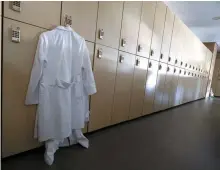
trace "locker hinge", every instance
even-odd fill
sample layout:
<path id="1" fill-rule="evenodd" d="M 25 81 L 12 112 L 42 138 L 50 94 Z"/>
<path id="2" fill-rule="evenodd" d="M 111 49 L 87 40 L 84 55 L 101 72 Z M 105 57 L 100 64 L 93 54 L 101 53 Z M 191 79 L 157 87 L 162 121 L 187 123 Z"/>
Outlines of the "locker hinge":
<path id="1" fill-rule="evenodd" d="M 161 52 L 160 59 L 162 59 L 163 58 L 163 54 Z"/>
<path id="2" fill-rule="evenodd" d="M 121 41 L 121 46 L 124 47 L 125 47 L 126 43 L 127 43 L 125 39 L 123 38 Z"/>
<path id="3" fill-rule="evenodd" d="M 99 50 L 98 48 L 98 56 L 97 56 L 100 60 L 102 58 L 102 54 L 103 54 L 101 47 Z"/>
<path id="4" fill-rule="evenodd" d="M 119 62 L 122 63 L 123 63 L 124 59 L 125 58 L 121 55 L 120 54 Z"/>
<path id="5" fill-rule="evenodd" d="M 99 39 L 103 40 L 104 38 L 104 30 L 103 29 L 99 29 Z"/>
<path id="6" fill-rule="evenodd" d="M 138 59 L 136 59 L 136 65 L 137 67 L 140 63 L 140 60 Z"/>
<path id="7" fill-rule="evenodd" d="M 19 43 L 20 41 L 20 27 L 15 27 L 17 28 L 12 28 L 12 42 L 14 42 Z"/>
<path id="8" fill-rule="evenodd" d="M 138 46 L 138 52 L 141 52 L 143 48 L 140 43 Z"/>
<path id="9" fill-rule="evenodd" d="M 11 1 L 11 9 L 18 12 L 21 12 L 21 1 Z"/>

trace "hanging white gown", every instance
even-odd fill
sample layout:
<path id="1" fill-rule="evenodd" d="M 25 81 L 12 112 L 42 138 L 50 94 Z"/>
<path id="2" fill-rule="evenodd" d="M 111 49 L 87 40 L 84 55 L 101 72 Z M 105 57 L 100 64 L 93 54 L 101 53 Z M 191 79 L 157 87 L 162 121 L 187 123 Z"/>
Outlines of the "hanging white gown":
<path id="1" fill-rule="evenodd" d="M 40 36 L 32 70 L 25 103 L 28 105 L 33 104 L 38 104 L 36 119 L 35 137 L 37 137 L 40 142 L 54 139 L 58 141 L 62 141 L 66 138 L 72 135 L 72 130 L 84 128 L 86 116 L 88 117 L 89 110 L 88 105 L 88 95 L 96 94 L 96 87 L 90 61 L 89 52 L 84 39 L 75 32 L 69 27 L 58 26 L 58 27 L 51 31 L 44 32 Z"/>

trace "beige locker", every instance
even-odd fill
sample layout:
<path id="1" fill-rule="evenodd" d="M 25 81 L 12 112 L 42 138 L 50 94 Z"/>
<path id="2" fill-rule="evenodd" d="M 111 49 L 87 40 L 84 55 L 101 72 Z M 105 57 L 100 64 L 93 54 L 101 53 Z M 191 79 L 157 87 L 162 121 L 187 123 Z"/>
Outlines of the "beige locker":
<path id="1" fill-rule="evenodd" d="M 134 55 L 119 51 L 119 57 L 117 69 L 117 73 L 115 86 L 114 101 L 112 112 L 112 116 L 111 123 L 114 124 L 122 122 L 128 120 L 129 116 L 129 110 L 131 94 L 132 85 L 133 75 L 135 63 L 135 55 Z"/>
<path id="2" fill-rule="evenodd" d="M 160 61 L 166 63 L 168 62 L 170 47 L 172 36 L 174 21 L 174 15 L 169 9 L 168 7 L 167 9 L 165 21 L 165 25 L 164 28 L 162 44 L 161 50 Z"/>
<path id="3" fill-rule="evenodd" d="M 161 108 L 162 110 L 166 109 L 170 107 L 169 102 L 170 96 L 173 89 L 175 89 L 175 86 L 173 84 L 173 80 L 172 82 L 174 71 L 174 66 L 168 65 L 167 66 L 167 70 L 166 70 L 167 72 L 165 78 L 164 88 L 163 90 L 162 103 Z M 175 71 L 176 73 L 176 70 Z"/>
<path id="4" fill-rule="evenodd" d="M 159 61 L 161 53 L 161 49 L 163 34 L 165 21 L 166 11 L 166 6 L 163 2 L 157 1 L 154 23 L 153 30 L 152 41 L 151 46 L 150 59 L 153 59 Z"/>
<path id="5" fill-rule="evenodd" d="M 167 64 L 163 63 L 159 63 L 158 72 L 157 79 L 157 83 L 155 89 L 154 107 L 154 112 L 156 112 L 162 110 L 162 103 L 163 95 L 165 84 L 166 75 L 167 69 Z"/>
<path id="6" fill-rule="evenodd" d="M 158 62 L 153 60 L 149 60 L 148 68 L 147 77 L 145 88 L 145 96 L 144 100 L 143 115 L 150 114 L 154 112 L 154 98 L 155 92 L 157 81 L 157 75 L 159 64 Z"/>
<path id="7" fill-rule="evenodd" d="M 114 91 L 115 83 L 116 72 L 118 55 L 118 51 L 114 49 L 104 46 L 96 44 L 95 50 L 94 63 L 94 75 L 96 83 L 97 89 L 97 93 L 91 96 L 90 113 L 89 132 L 108 126 L 111 124 L 111 116 L 113 100 Z"/>
<path id="8" fill-rule="evenodd" d="M 100 3 L 99 1 L 98 16 L 97 26 L 96 35 L 96 43 L 97 43 L 114 48 L 118 49 L 119 48 L 120 34 L 122 18 L 123 6 L 123 2 L 121 1 L 101 1 Z"/>
<path id="9" fill-rule="evenodd" d="M 125 1 L 124 4 L 124 6 L 121 32 L 120 45 L 119 49 L 122 51 L 125 51 L 134 54 L 136 54 L 137 46 L 138 35 L 140 22 L 141 13 L 142 3 L 141 1 Z"/>
<path id="10" fill-rule="evenodd" d="M 62 4 L 62 25 L 63 25 L 65 17 L 65 15 L 71 16 L 72 18 L 72 27 L 74 31 L 75 31 L 87 40 L 93 42 L 95 42 L 96 25 L 97 19 L 98 1 L 63 1 Z"/>
<path id="11" fill-rule="evenodd" d="M 15 1 L 5 1 L 4 4 L 4 17 L 10 18 L 13 19 L 20 21 L 38 26 L 44 28 L 50 29 L 56 26 L 60 25 L 61 2 L 45 1 L 19 1 L 21 2 Z M 12 3 L 15 2 L 14 4 Z"/>
<path id="12" fill-rule="evenodd" d="M 129 119 L 133 119 L 141 116 L 143 112 L 144 97 L 146 80 L 148 65 L 148 59 L 142 57 L 136 56 L 136 60 L 134 72 L 132 89 L 131 94 L 132 92 L 131 97 L 130 108 Z"/>
<path id="13" fill-rule="evenodd" d="M 93 63 L 94 51 L 94 43 L 93 43 L 86 41 L 86 44 L 90 54 L 90 58 L 92 67 L 93 67 Z M 88 124 L 86 124 L 84 128 L 82 130 L 83 133 L 86 133 L 88 130 Z M 91 101 L 91 97 L 89 97 L 90 99 Z"/>
<path id="14" fill-rule="evenodd" d="M 185 44 L 185 28 L 184 30 L 185 25 L 183 24 L 181 20 L 178 20 L 178 24 L 176 26 L 176 32 L 177 36 L 176 39 L 177 37 L 175 44 L 176 42 L 176 52 L 175 54 L 177 55 L 172 55 L 171 58 L 172 56 L 171 60 L 171 64 L 173 63 L 174 65 L 178 67 L 182 67 L 184 62 L 184 56 L 185 58 L 184 54 L 186 53 L 184 53 L 186 49 L 184 48 Z"/>
<path id="15" fill-rule="evenodd" d="M 149 58 L 151 42 L 153 30 L 154 16 L 155 16 L 156 2 L 154 1 L 143 1 L 141 19 L 139 32 L 138 43 L 137 55 Z"/>
<path id="16" fill-rule="evenodd" d="M 169 107 L 173 107 L 179 105 L 180 95 L 180 88 L 178 88 L 179 74 L 181 74 L 180 71 L 181 69 L 177 67 L 174 67 L 173 71 L 173 75 L 171 81 L 169 89 L 170 88 L 169 104 Z"/>
<path id="17" fill-rule="evenodd" d="M 36 105 L 29 106 L 25 106 L 24 104 L 29 81 L 33 62 L 34 58 L 39 35 L 46 30 L 15 21 L 8 19 L 4 19 L 3 48 L 4 49 L 3 54 L 3 100 L 2 123 L 2 127 L 3 157 L 15 154 L 32 149 L 40 145 L 34 138 L 34 132 Z M 20 26 L 20 43 L 16 43 L 12 42 L 11 32 L 11 28 L 15 28 Z"/>

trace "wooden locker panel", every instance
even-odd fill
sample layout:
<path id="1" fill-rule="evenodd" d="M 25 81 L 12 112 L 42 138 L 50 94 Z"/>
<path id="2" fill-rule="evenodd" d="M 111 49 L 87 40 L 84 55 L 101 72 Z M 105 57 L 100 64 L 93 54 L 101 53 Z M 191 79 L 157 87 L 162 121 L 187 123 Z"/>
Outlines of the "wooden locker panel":
<path id="1" fill-rule="evenodd" d="M 154 100 L 155 90 L 157 82 L 157 75 L 159 63 L 158 62 L 153 60 L 149 60 L 148 68 L 147 77 L 145 88 L 144 106 L 143 109 L 143 115 L 150 114 L 154 112 Z"/>
<path id="2" fill-rule="evenodd" d="M 123 7 L 123 2 L 117 1 L 101 1 L 103 2 L 99 2 L 98 15 L 97 27 L 96 34 L 96 43 L 102 44 L 110 47 L 118 49 L 119 48 L 120 34 L 122 17 Z M 103 37 L 102 39 L 100 36 L 100 34 L 104 36 Z M 103 29 L 103 34 L 102 33 L 101 29 L 102 31 Z"/>
<path id="3" fill-rule="evenodd" d="M 138 35 L 140 22 L 141 13 L 142 3 L 141 1 L 125 1 L 124 4 L 123 16 L 122 23 L 121 36 L 120 41 L 120 45 L 119 49 L 122 51 L 125 51 L 134 54 L 136 54 L 137 46 Z"/>
<path id="4" fill-rule="evenodd" d="M 162 110 L 162 102 L 164 89 L 165 85 L 165 81 L 167 69 L 167 64 L 163 63 L 159 63 L 158 72 L 157 78 L 157 82 L 155 91 L 154 106 L 154 111 L 156 112 Z"/>
<path id="5" fill-rule="evenodd" d="M 171 93 L 174 87 L 175 89 L 175 86 L 173 84 L 173 80 L 172 82 L 174 71 L 174 66 L 168 65 L 167 64 L 167 69 L 164 86 L 163 92 L 162 101 L 161 109 L 163 110 L 169 108 L 170 104 L 169 106 L 169 101 Z"/>
<path id="6" fill-rule="evenodd" d="M 151 46 L 150 59 L 153 59 L 159 61 L 161 52 L 162 39 L 163 35 L 165 21 L 166 11 L 166 6 L 163 2 L 157 1 L 154 23 L 153 30 L 152 41 Z"/>
<path id="7" fill-rule="evenodd" d="M 155 16 L 156 2 L 152 1 L 143 1 L 142 10 L 140 26 L 139 33 L 138 42 L 138 46 L 137 55 L 149 58 L 151 42 L 153 30 L 154 16 Z"/>
<path id="8" fill-rule="evenodd" d="M 97 89 L 97 93 L 91 96 L 90 113 L 89 132 L 108 126 L 111 124 L 111 114 L 113 101 L 115 82 L 117 63 L 118 55 L 118 51 L 114 49 L 104 46 L 96 44 L 95 50 L 94 65 L 94 75 L 96 83 Z M 98 51 L 101 50 L 102 54 Z"/>
<path id="9" fill-rule="evenodd" d="M 128 120 L 129 116 L 129 110 L 131 93 L 133 76 L 135 61 L 135 55 L 127 54 L 129 53 L 121 52 L 119 50 L 119 56 L 117 69 L 117 73 L 115 86 L 114 101 L 112 112 L 112 116 L 111 123 L 114 124 L 122 122 Z"/>
<path id="10" fill-rule="evenodd" d="M 165 25 L 164 28 L 162 44 L 161 51 L 160 61 L 166 63 L 168 62 L 170 47 L 172 36 L 174 21 L 174 15 L 170 10 L 168 7 L 167 9 L 165 21 Z"/>
<path id="11" fill-rule="evenodd" d="M 169 103 L 169 107 L 173 107 L 179 105 L 180 95 L 180 91 L 178 87 L 179 76 L 181 68 L 180 70 L 178 67 L 174 67 L 173 72 L 173 74 L 170 85 L 170 90 Z"/>
<path id="12" fill-rule="evenodd" d="M 3 38 L 3 89 L 2 93 L 3 97 L 2 101 L 3 106 L 2 115 L 2 127 L 3 157 L 9 156 L 15 154 L 29 150 L 39 146 L 39 143 L 34 138 L 35 115 L 36 111 L 36 105 L 28 106 L 24 104 L 32 67 L 37 45 L 39 34 L 46 30 L 8 19 L 4 19 Z M 21 35 L 21 39 L 20 43 L 16 43 L 12 42 L 11 31 L 11 27 L 13 28 L 20 27 Z"/>
<path id="13" fill-rule="evenodd" d="M 61 2 L 45 1 L 21 1 L 20 8 L 21 6 L 21 11 L 16 11 L 12 9 L 12 2 L 14 1 L 5 1 L 4 4 L 4 17 L 6 17 L 20 21 L 27 23 L 28 23 L 41 27 L 49 29 L 54 28 L 52 27 L 60 25 L 60 18 L 61 6 Z"/>
<path id="14" fill-rule="evenodd" d="M 71 16 L 72 18 L 72 27 L 74 31 L 75 31 L 87 40 L 93 42 L 95 42 L 96 25 L 97 19 L 98 1 L 63 1 L 62 4 L 62 26 L 64 22 L 65 15 Z"/>
<path id="15" fill-rule="evenodd" d="M 141 116 L 143 112 L 143 108 L 145 92 L 145 88 L 146 80 L 148 65 L 148 59 L 142 57 L 136 56 L 136 60 L 134 72 L 132 89 L 131 94 L 132 92 L 131 97 L 130 108 L 129 119 L 133 119 Z"/>

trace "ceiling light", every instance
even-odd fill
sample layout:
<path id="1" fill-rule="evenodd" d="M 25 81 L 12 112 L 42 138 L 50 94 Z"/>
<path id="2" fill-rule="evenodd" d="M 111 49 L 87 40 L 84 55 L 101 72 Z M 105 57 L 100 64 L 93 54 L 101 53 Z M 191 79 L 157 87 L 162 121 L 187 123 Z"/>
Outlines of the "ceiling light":
<path id="1" fill-rule="evenodd" d="M 216 16 L 218 17 L 213 17 L 212 20 L 220 20 L 220 16 Z"/>

